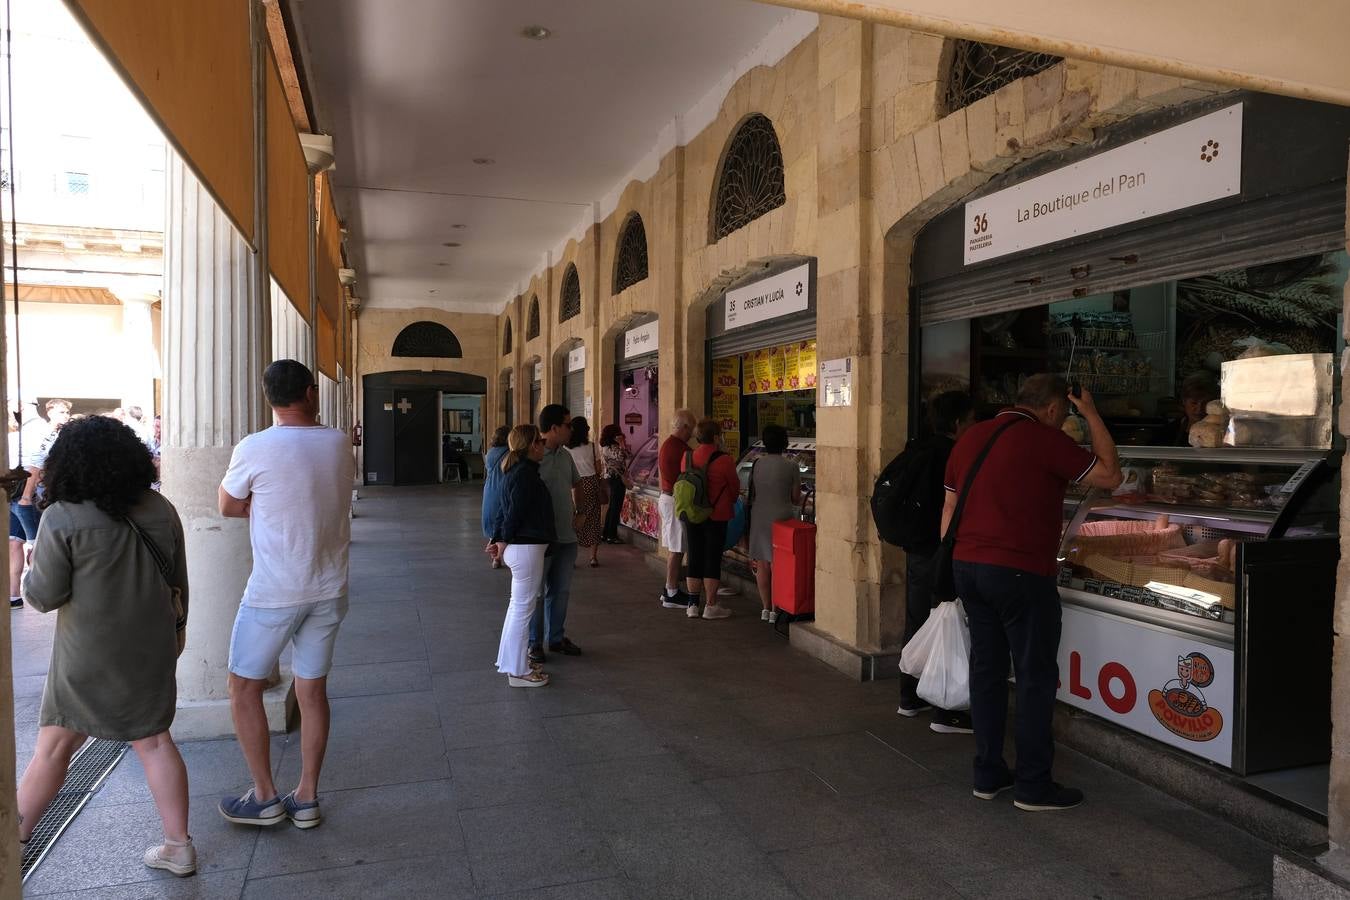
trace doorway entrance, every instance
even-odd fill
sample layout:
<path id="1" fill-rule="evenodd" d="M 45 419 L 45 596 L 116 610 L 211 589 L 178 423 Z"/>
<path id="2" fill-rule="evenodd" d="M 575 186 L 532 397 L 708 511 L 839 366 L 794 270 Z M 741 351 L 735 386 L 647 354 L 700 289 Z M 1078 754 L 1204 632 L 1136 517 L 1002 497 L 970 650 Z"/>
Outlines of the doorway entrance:
<path id="1" fill-rule="evenodd" d="M 466 373 L 401 371 L 368 375 L 363 378 L 365 436 L 364 482 L 369 485 L 408 485 L 436 483 L 441 480 L 442 470 L 443 395 L 486 396 L 487 378 Z"/>

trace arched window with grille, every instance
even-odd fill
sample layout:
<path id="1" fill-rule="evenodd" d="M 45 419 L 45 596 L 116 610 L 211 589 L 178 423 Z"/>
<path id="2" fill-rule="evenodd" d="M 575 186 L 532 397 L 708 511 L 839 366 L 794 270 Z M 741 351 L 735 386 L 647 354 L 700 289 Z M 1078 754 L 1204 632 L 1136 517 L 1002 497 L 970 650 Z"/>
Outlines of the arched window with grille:
<path id="1" fill-rule="evenodd" d="M 581 313 L 581 289 L 577 270 L 575 264 L 569 264 L 564 274 L 561 285 L 559 309 L 559 323 L 563 323 Z"/>
<path id="2" fill-rule="evenodd" d="M 509 354 L 512 350 L 512 324 L 510 318 L 507 318 L 504 323 L 503 336 L 503 340 L 502 355 Z"/>
<path id="3" fill-rule="evenodd" d="M 1059 56 L 967 40 L 954 41 L 951 67 L 944 99 L 946 112 L 950 114 L 994 93 L 1001 88 L 1021 78 L 1039 73 L 1062 61 Z"/>
<path id="4" fill-rule="evenodd" d="M 537 296 L 532 296 L 529 307 L 526 337 L 527 341 L 537 338 L 541 334 L 540 311 Z"/>
<path id="5" fill-rule="evenodd" d="M 645 229 L 639 213 L 633 212 L 627 217 L 620 232 L 616 254 L 613 293 L 617 295 L 627 288 L 648 278 L 648 253 Z"/>
<path id="6" fill-rule="evenodd" d="M 417 357 L 462 358 L 461 344 L 451 330 L 439 323 L 427 321 L 419 321 L 405 327 L 397 336 L 394 342 L 391 355 L 395 357 Z"/>
<path id="7" fill-rule="evenodd" d="M 711 212 L 711 241 L 715 242 L 786 203 L 784 162 L 779 142 L 770 120 L 762 114 L 754 114 L 741 123 L 726 147 L 720 167 Z"/>

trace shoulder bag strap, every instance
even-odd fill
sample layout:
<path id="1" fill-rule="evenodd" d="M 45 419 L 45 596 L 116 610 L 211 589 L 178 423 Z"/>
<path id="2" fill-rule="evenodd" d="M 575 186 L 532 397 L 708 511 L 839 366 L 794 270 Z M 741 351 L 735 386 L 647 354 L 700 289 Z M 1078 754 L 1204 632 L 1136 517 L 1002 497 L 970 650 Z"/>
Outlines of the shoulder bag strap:
<path id="1" fill-rule="evenodd" d="M 150 553 L 167 585 L 172 589 L 172 569 L 167 560 L 162 554 L 159 548 L 149 536 L 128 516 L 123 519 Z"/>
<path id="2" fill-rule="evenodd" d="M 957 528 L 972 486 L 978 472 L 996 441 L 1008 429 L 1024 419 L 1021 415 L 1015 415 L 1013 420 L 1000 426 L 993 434 L 974 460 L 968 473 L 961 491 L 946 533 L 943 537 L 944 541 L 954 538 L 957 532 Z"/>

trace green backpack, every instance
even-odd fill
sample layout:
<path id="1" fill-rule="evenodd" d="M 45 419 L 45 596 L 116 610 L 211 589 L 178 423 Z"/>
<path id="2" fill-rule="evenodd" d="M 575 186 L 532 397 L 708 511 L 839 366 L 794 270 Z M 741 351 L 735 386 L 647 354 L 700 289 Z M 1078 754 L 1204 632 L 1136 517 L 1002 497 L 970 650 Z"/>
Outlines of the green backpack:
<path id="1" fill-rule="evenodd" d="M 676 515 L 682 521 L 693 524 L 700 524 L 708 520 L 713 511 L 714 502 L 708 499 L 708 470 L 714 460 L 726 454 L 719 450 L 713 452 L 704 466 L 696 467 L 693 463 L 693 451 L 687 449 L 685 459 L 685 468 L 674 482 L 672 493 Z"/>

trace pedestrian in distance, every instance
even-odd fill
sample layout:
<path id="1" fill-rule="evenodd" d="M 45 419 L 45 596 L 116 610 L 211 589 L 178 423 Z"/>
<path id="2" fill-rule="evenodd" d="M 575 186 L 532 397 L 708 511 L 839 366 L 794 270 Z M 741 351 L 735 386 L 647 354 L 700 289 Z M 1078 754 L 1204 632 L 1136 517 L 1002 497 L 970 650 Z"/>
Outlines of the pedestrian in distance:
<path id="1" fill-rule="evenodd" d="M 485 455 L 485 472 L 481 516 L 484 538 L 490 540 L 492 528 L 500 498 L 501 479 L 503 472 L 501 465 L 503 458 L 508 454 L 508 438 L 511 428 L 504 425 L 496 429 Z M 502 564 L 500 557 L 494 557 L 491 564 L 494 569 L 500 568 Z"/>
<path id="2" fill-rule="evenodd" d="M 602 536 L 602 510 L 605 490 L 604 469 L 598 447 L 590 439 L 590 425 L 584 417 L 573 417 L 567 446 L 581 479 L 577 491 L 576 515 L 577 523 L 576 528 L 578 547 L 590 550 L 589 566 L 593 568 L 598 567 L 598 549 Z"/>
<path id="3" fill-rule="evenodd" d="M 555 542 L 545 564 L 543 602 L 536 607 L 530 626 L 530 662 L 544 663 L 545 657 L 543 645 L 547 642 L 549 650 L 571 656 L 580 655 L 582 651 L 565 633 L 566 616 L 578 551 L 577 514 L 581 477 L 566 445 L 571 435 L 573 421 L 568 409 L 560 404 L 548 404 L 539 413 L 539 430 L 545 441 L 545 450 L 539 465 L 540 475 L 549 491 L 555 523 Z"/>
<path id="4" fill-rule="evenodd" d="M 510 601 L 503 626 L 496 665 L 498 672 L 507 675 L 509 686 L 526 688 L 546 686 L 550 677 L 542 671 L 542 663 L 531 663 L 528 658 L 530 625 L 543 583 L 546 557 L 556 535 L 553 505 L 549 490 L 540 477 L 540 464 L 546 449 L 545 442 L 534 425 L 517 425 L 509 434 L 507 452 L 498 465 L 501 475 L 500 495 L 486 550 L 494 561 L 504 560 L 512 575 Z"/>
<path id="5" fill-rule="evenodd" d="M 968 616 L 971 645 L 970 681 L 972 722 L 975 734 L 974 795 L 987 801 L 1012 788 L 1016 807 L 1028 811 L 1062 810 L 1081 804 L 1082 791 L 1055 783 L 1051 777 L 1054 749 L 1051 727 L 1059 676 L 1057 658 L 1061 629 L 1061 608 L 1055 580 L 1065 492 L 1071 481 L 1112 491 L 1123 481 L 1117 449 L 1086 387 L 1071 394 L 1064 378 L 1043 373 L 1029 378 L 1018 393 L 1017 404 L 989 421 L 971 427 L 957 443 L 947 464 L 941 531 L 945 536 L 961 502 L 952 556 L 955 588 Z M 1007 679 L 1010 654 L 1016 679 L 1016 773 L 1008 769 L 1003 754 L 1008 701 Z M 1087 422 L 1092 450 L 1083 449 L 1061 430 L 1072 403 Z"/>
<path id="6" fill-rule="evenodd" d="M 733 613 L 725 606 L 717 603 L 728 524 L 733 518 L 736 500 L 739 495 L 739 484 L 734 459 L 721 448 L 722 429 L 717 421 L 706 417 L 695 426 L 694 435 L 698 448 L 685 453 L 681 473 L 696 468 L 705 472 L 706 493 L 712 511 L 705 521 L 698 523 L 687 521 L 683 523 L 688 556 L 687 593 L 692 600 L 686 611 L 689 618 L 697 618 L 699 614 L 698 600 L 701 592 L 705 600 L 701 618 L 712 620 L 730 617 Z"/>
<path id="7" fill-rule="evenodd" d="M 196 852 L 188 831 L 188 789 L 186 769 L 168 730 L 176 714 L 176 664 L 179 651 L 178 630 L 186 625 L 188 583 L 182 524 L 172 504 L 150 488 L 155 473 L 148 450 L 132 429 L 108 417 L 92 417 L 67 424 L 44 462 L 45 508 L 32 565 L 22 585 L 26 603 L 41 612 L 57 611 L 57 624 L 34 753 L 18 788 L 19 840 L 27 843 L 47 806 L 62 787 L 72 755 L 90 737 L 129 742 L 140 760 L 162 824 L 163 842 L 145 851 L 143 864 L 184 877 L 196 872 Z"/>
<path id="8" fill-rule="evenodd" d="M 270 826 L 288 820 L 303 830 L 321 824 L 318 783 L 328 740 L 330 713 L 326 685 L 339 626 L 347 613 L 350 491 L 356 465 L 345 433 L 318 425 L 319 388 L 310 369 L 289 358 L 269 364 L 262 381 L 276 424 L 246 437 L 236 446 L 217 495 L 222 516 L 248 519 L 253 565 L 235 621 L 228 658 L 231 711 L 236 732 L 253 784 L 241 797 L 225 797 L 218 806 L 223 817 L 236 824 Z M 295 692 L 301 715 L 301 771 L 298 786 L 288 794 L 279 797 L 272 777 L 269 730 L 262 697 L 268 680 L 287 644 L 291 644 Z"/>
<path id="9" fill-rule="evenodd" d="M 747 542 L 762 605 L 761 620 L 772 623 L 777 622 L 777 613 L 772 604 L 772 561 L 773 555 L 772 530 L 775 522 L 794 518 L 797 506 L 801 501 L 800 470 L 796 462 L 782 456 L 788 445 L 788 433 L 782 425 L 766 425 L 760 434 L 766 452 L 752 463 L 749 476 L 748 501 L 749 528 Z"/>
<path id="10" fill-rule="evenodd" d="M 932 399 L 928 409 L 928 433 L 916 439 L 906 449 L 920 469 L 913 483 L 920 502 L 915 507 L 924 519 L 915 526 L 922 537 L 906 551 L 906 616 L 902 646 L 908 643 L 927 620 L 936 603 L 956 599 L 934 596 L 935 556 L 941 542 L 941 512 L 944 505 L 944 487 L 947 462 L 956 443 L 974 423 L 974 405 L 969 393 L 951 390 Z M 904 717 L 916 717 L 926 712 L 931 712 L 930 729 L 938 733 L 971 734 L 973 730 L 968 711 L 936 709 L 917 695 L 919 679 L 904 672 L 900 677 L 900 702 L 897 712 Z"/>
<path id="11" fill-rule="evenodd" d="M 658 499 L 658 510 L 660 522 L 660 545 L 668 551 L 664 591 L 659 599 L 664 608 L 688 609 L 692 605 L 696 607 L 693 616 L 697 615 L 696 602 L 680 586 L 680 577 L 686 550 L 684 527 L 675 512 L 673 493 L 674 483 L 678 477 L 697 422 L 692 412 L 681 408 L 674 415 L 671 425 L 671 432 L 660 446 L 658 453 L 658 466 L 660 495 Z"/>
<path id="12" fill-rule="evenodd" d="M 632 457 L 625 435 L 618 424 L 609 424 L 601 431 L 600 450 L 608 489 L 609 501 L 605 510 L 602 540 L 609 544 L 622 544 L 618 534 L 625 494 L 631 486 L 627 473 Z"/>

